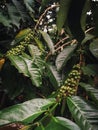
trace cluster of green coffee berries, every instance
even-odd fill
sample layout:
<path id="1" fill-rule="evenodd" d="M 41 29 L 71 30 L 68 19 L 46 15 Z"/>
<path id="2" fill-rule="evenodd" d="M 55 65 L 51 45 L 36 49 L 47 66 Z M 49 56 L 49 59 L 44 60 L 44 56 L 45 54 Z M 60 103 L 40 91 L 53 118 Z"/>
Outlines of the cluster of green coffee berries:
<path id="1" fill-rule="evenodd" d="M 25 51 L 26 46 L 27 47 L 31 40 L 33 36 L 33 32 L 31 30 L 28 35 L 27 33 L 27 35 L 24 39 L 24 40 L 19 43 L 20 44 L 15 47 L 7 51 L 7 52 L 6 56 L 13 55 L 18 55 L 22 53 L 24 51 Z"/>
<path id="2" fill-rule="evenodd" d="M 63 87 L 62 85 L 58 91 L 58 93 L 57 98 L 62 99 L 62 98 L 66 98 L 68 96 L 76 95 L 75 94 L 77 90 L 77 88 L 80 78 L 81 74 L 80 69 L 80 65 L 78 64 L 76 65 L 74 65 L 72 70 L 69 74 L 67 79 L 65 81 Z"/>

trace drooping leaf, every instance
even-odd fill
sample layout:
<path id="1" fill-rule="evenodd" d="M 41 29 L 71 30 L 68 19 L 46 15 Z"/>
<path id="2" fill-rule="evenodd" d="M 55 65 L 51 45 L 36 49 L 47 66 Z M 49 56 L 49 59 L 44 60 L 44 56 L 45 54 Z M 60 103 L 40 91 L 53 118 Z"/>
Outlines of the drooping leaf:
<path id="1" fill-rule="evenodd" d="M 41 54 L 41 53 L 37 46 L 33 45 L 34 44 L 29 44 L 28 47 L 30 53 L 33 58 L 35 57 L 33 56 L 40 56 Z"/>
<path id="2" fill-rule="evenodd" d="M 50 121 L 46 127 L 43 127 L 43 129 L 41 129 L 41 126 L 40 126 L 34 129 L 36 130 L 53 130 L 51 129 L 56 130 L 79 130 L 81 129 L 77 126 L 79 125 L 77 125 L 73 122 L 72 121 L 67 119 L 63 117 L 52 117 L 51 121 Z"/>
<path id="3" fill-rule="evenodd" d="M 45 51 L 45 49 L 42 43 L 38 38 L 34 36 L 35 37 L 33 37 L 39 49 L 43 52 Z"/>
<path id="4" fill-rule="evenodd" d="M 35 87 L 40 87 L 42 84 L 42 77 L 39 69 L 35 63 L 31 60 L 24 57 L 24 61 L 26 62 L 28 69 L 29 75 L 33 85 L 37 86 Z"/>
<path id="5" fill-rule="evenodd" d="M 83 73 L 89 76 L 94 76 L 98 74 L 98 64 L 89 64 L 87 65 L 82 67 L 82 69 Z"/>
<path id="6" fill-rule="evenodd" d="M 77 96 L 72 96 L 74 97 L 68 97 L 67 99 L 67 103 L 70 111 L 77 124 L 79 125 L 82 130 L 98 130 L 98 108 L 95 107 L 95 106 L 88 102 Z"/>
<path id="7" fill-rule="evenodd" d="M 58 32 L 60 32 L 62 27 L 63 27 L 63 26 L 67 19 L 68 13 L 70 6 L 70 4 L 72 0 L 65 0 L 67 1 L 63 0 L 60 0 L 60 7 L 57 17 L 57 24 Z"/>
<path id="8" fill-rule="evenodd" d="M 89 84 L 88 84 L 81 82 L 78 84 L 83 88 L 84 88 L 88 95 L 95 103 L 96 104 L 98 105 L 98 89 L 94 88 L 94 85 L 93 87 Z"/>
<path id="9" fill-rule="evenodd" d="M 54 54 L 54 45 L 50 37 L 46 32 L 42 31 L 40 31 L 42 35 L 48 46 L 52 54 Z"/>
<path id="10" fill-rule="evenodd" d="M 24 75 L 29 77 L 28 67 L 27 66 L 22 56 L 17 56 L 12 55 L 8 56 L 8 57 L 12 64 L 13 65 L 16 67 L 19 72 L 24 74 Z"/>
<path id="11" fill-rule="evenodd" d="M 91 43 L 89 48 L 92 54 L 98 59 L 98 39 L 96 39 Z"/>
<path id="12" fill-rule="evenodd" d="M 86 44 L 86 42 L 93 39 L 94 37 L 94 35 L 89 34 L 85 34 L 85 38 L 83 40 L 81 44 L 84 44 L 82 45 Z"/>
<path id="13" fill-rule="evenodd" d="M 62 50 L 61 53 L 57 56 L 56 60 L 56 64 L 55 62 L 57 69 L 58 70 L 60 71 L 64 66 L 65 66 L 67 62 L 71 57 L 77 45 L 76 44 L 74 45 L 67 46 L 64 50 L 63 48 L 63 52 Z"/>
<path id="14" fill-rule="evenodd" d="M 17 68 L 18 71 L 28 77 L 30 77 L 31 80 L 33 85 L 38 86 L 36 87 L 40 87 L 42 84 L 42 75 L 41 74 L 42 70 L 40 70 L 39 65 L 38 67 L 33 59 L 32 61 L 32 59 L 28 54 L 27 56 L 24 52 L 24 54 L 19 56 L 14 56 L 12 55 L 8 56 L 8 57 L 13 65 Z"/>
<path id="15" fill-rule="evenodd" d="M 63 117 L 56 117 L 56 118 L 58 122 L 58 124 L 60 124 L 69 130 L 80 130 L 79 126 L 75 123 L 68 119 Z"/>
<path id="16" fill-rule="evenodd" d="M 39 69 L 39 70 L 41 74 L 42 76 L 43 74 L 43 73 L 45 70 L 46 65 L 44 60 L 37 56 L 35 56 L 34 59 L 34 61 L 33 61 Z"/>
<path id="17" fill-rule="evenodd" d="M 47 69 L 47 74 L 50 81 L 54 87 L 54 88 L 58 88 L 61 84 L 62 81 L 60 73 L 57 71 L 55 66 L 49 65 L 48 64 L 46 65 Z"/>
<path id="18" fill-rule="evenodd" d="M 4 109 L 0 111 L 0 126 L 5 125 L 11 123 L 20 122 L 26 124 L 30 123 L 31 122 L 44 112 L 45 112 L 48 107 L 52 106 L 55 102 L 55 100 L 53 99 L 45 99 L 37 98 L 39 99 L 34 99 L 24 102 L 25 103 L 15 105 Z"/>

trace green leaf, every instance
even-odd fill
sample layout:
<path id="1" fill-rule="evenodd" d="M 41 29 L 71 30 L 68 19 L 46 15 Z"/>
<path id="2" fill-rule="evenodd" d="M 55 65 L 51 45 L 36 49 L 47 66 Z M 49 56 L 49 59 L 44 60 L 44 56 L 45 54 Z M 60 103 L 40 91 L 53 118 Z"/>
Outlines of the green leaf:
<path id="1" fill-rule="evenodd" d="M 91 43 L 89 48 L 92 54 L 98 59 L 98 39 L 96 39 Z"/>
<path id="2" fill-rule="evenodd" d="M 55 49 L 54 51 L 54 45 L 50 37 L 46 32 L 42 31 L 40 31 L 42 35 L 48 46 L 52 54 L 54 54 Z"/>
<path id="3" fill-rule="evenodd" d="M 61 29 L 66 21 L 68 16 L 68 12 L 70 7 L 70 4 L 72 0 L 65 0 L 67 1 L 63 0 L 60 0 L 60 7 L 57 17 L 57 24 L 58 32 L 62 31 L 61 30 Z"/>
<path id="4" fill-rule="evenodd" d="M 17 26 L 18 28 L 20 24 L 19 22 L 21 18 L 20 14 L 19 13 L 15 7 L 15 6 L 12 5 L 12 4 L 8 4 L 6 5 L 8 10 L 8 14 L 10 18 L 12 24 Z"/>
<path id="5" fill-rule="evenodd" d="M 66 118 L 62 117 L 56 117 L 56 118 L 58 122 L 58 124 L 60 124 L 66 128 L 66 129 L 71 130 L 81 130 L 77 124 Z"/>
<path id="6" fill-rule="evenodd" d="M 41 129 L 41 126 L 38 127 L 34 130 L 82 130 L 77 126 L 79 125 L 77 125 L 73 122 L 72 121 L 67 119 L 63 117 L 52 117 L 51 121 L 50 121 L 46 127 L 43 128 L 45 129 Z"/>
<path id="7" fill-rule="evenodd" d="M 72 96 L 74 97 L 68 97 L 67 99 L 67 103 L 70 111 L 77 124 L 79 125 L 82 130 L 98 130 L 98 108 L 97 108 L 90 103 L 77 96 Z"/>
<path id="8" fill-rule="evenodd" d="M 10 55 L 8 57 L 12 64 L 13 65 L 16 67 L 19 72 L 24 74 L 25 76 L 29 77 L 29 75 L 28 68 L 25 61 L 24 60 L 22 56 L 18 56 Z"/>
<path id="9" fill-rule="evenodd" d="M 39 49 L 43 52 L 45 52 L 45 49 L 42 43 L 38 38 L 34 36 L 35 37 L 33 37 Z"/>
<path id="10" fill-rule="evenodd" d="M 27 29 L 24 29 L 20 31 L 19 32 L 15 37 L 15 42 L 17 43 L 24 39 L 25 37 L 26 36 L 30 33 L 31 29 L 29 28 L 25 28 Z"/>
<path id="11" fill-rule="evenodd" d="M 33 58 L 35 57 L 33 56 L 40 56 L 41 54 L 41 53 L 37 46 L 31 44 L 27 46 L 29 47 L 28 48 L 30 53 Z"/>
<path id="12" fill-rule="evenodd" d="M 62 81 L 60 73 L 57 71 L 55 66 L 49 65 L 48 64 L 46 65 L 47 69 L 47 74 L 50 81 L 54 87 L 54 88 L 58 88 L 61 84 L 61 80 Z"/>
<path id="13" fill-rule="evenodd" d="M 12 1 L 14 5 L 17 10 L 17 11 L 20 15 L 22 20 L 25 22 L 26 20 L 30 20 L 30 18 L 26 10 L 25 11 L 25 6 L 24 8 L 23 4 L 20 4 L 22 3 L 16 0 L 12 0 Z"/>
<path id="14" fill-rule="evenodd" d="M 39 70 L 41 74 L 42 76 L 45 70 L 46 65 L 44 60 L 37 56 L 35 56 L 34 59 L 34 61 L 33 61 L 39 69 Z"/>
<path id="15" fill-rule="evenodd" d="M 34 59 L 32 60 L 30 56 L 25 54 L 25 52 L 23 55 L 15 56 L 12 55 L 8 56 L 8 57 L 13 65 L 16 67 L 19 72 L 24 74 L 25 76 L 30 77 L 31 80 L 33 85 L 37 86 L 35 87 L 40 87 L 42 84 L 42 74 L 41 76 L 42 72 L 42 66 L 40 69 L 38 65 L 35 65 L 39 62 L 36 60 L 36 63 Z"/>
<path id="16" fill-rule="evenodd" d="M 94 102 L 94 103 L 98 105 L 98 89 L 97 89 L 93 87 L 89 84 L 88 84 L 81 82 L 78 84 L 83 88 L 84 88 L 88 95 Z"/>
<path id="17" fill-rule="evenodd" d="M 35 87 L 40 87 L 42 84 L 42 77 L 40 71 L 40 70 L 35 63 L 31 60 L 24 57 L 24 61 L 26 62 L 28 69 L 29 75 L 33 85 L 37 86 Z"/>
<path id="18" fill-rule="evenodd" d="M 25 103 L 15 105 L 4 109 L 0 111 L 0 126 L 5 125 L 10 123 L 19 122 L 26 124 L 27 124 L 34 121 L 34 119 L 35 119 L 40 115 L 47 110 L 48 107 L 52 106 L 55 102 L 55 100 L 53 99 L 45 99 L 37 98 L 39 99 L 34 99 L 24 102 Z"/>
<path id="19" fill-rule="evenodd" d="M 89 64 L 87 65 L 82 67 L 82 70 L 84 74 L 90 76 L 94 76 L 98 74 L 98 64 Z"/>
<path id="20" fill-rule="evenodd" d="M 1 22 L 4 26 L 11 27 L 10 22 L 11 24 L 11 20 L 6 16 L 2 14 L 4 13 L 0 12 L 0 24 Z"/>
<path id="21" fill-rule="evenodd" d="M 30 0 L 24 0 L 24 5 L 25 3 L 26 7 L 29 11 L 34 13 L 34 8 L 33 10 L 34 6 L 34 1 Z"/>
<path id="22" fill-rule="evenodd" d="M 86 0 L 83 8 L 81 16 L 81 21 L 80 19 L 82 29 L 85 31 L 86 25 L 87 12 L 90 10 L 90 1 L 88 0 Z"/>
<path id="23" fill-rule="evenodd" d="M 84 44 L 82 45 L 86 44 L 87 41 L 94 39 L 94 35 L 89 34 L 85 34 L 85 38 L 83 40 L 81 44 Z"/>
<path id="24" fill-rule="evenodd" d="M 68 46 L 64 49 L 63 50 L 57 57 L 56 60 L 56 64 L 55 62 L 57 69 L 58 70 L 60 71 L 64 66 L 65 66 L 67 62 L 71 57 L 73 53 L 76 48 L 77 45 L 75 44 L 76 45 L 72 45 Z"/>

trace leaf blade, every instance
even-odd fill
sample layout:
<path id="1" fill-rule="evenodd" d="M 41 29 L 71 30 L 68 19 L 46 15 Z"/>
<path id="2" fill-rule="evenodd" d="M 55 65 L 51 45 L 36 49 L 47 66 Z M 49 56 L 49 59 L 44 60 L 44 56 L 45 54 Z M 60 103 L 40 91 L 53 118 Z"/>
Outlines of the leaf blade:
<path id="1" fill-rule="evenodd" d="M 68 97 L 67 99 L 67 103 L 70 111 L 77 124 L 81 127 L 80 128 L 84 130 L 84 129 L 86 130 L 90 129 L 91 130 L 97 130 L 98 126 L 98 109 L 91 104 L 87 102 L 81 98 L 77 96 L 72 96 L 74 97 Z"/>
<path id="2" fill-rule="evenodd" d="M 72 46 L 68 46 L 57 56 L 55 64 L 56 64 L 57 70 L 59 70 L 60 71 L 66 64 L 68 60 L 69 60 L 73 53 L 77 45 L 70 45 Z"/>
<path id="3" fill-rule="evenodd" d="M 37 98 L 39 99 L 34 99 L 24 102 L 25 103 L 15 105 L 8 108 L 6 108 L 0 111 L 0 126 L 15 122 L 20 122 L 26 124 L 27 124 L 34 120 L 35 119 L 47 109 L 47 108 L 55 103 L 55 100 L 53 99 L 45 99 Z"/>
<path id="4" fill-rule="evenodd" d="M 70 6 L 71 0 L 65 0 L 67 1 L 63 0 L 60 0 L 60 7 L 57 17 L 57 24 L 58 32 L 60 32 L 62 27 L 63 27 L 63 26 L 67 19 L 68 13 Z"/>
<path id="5" fill-rule="evenodd" d="M 45 32 L 44 31 L 40 31 L 42 35 L 48 46 L 52 54 L 54 54 L 54 50 L 55 52 L 54 48 L 54 44 L 51 39 L 49 35 Z"/>

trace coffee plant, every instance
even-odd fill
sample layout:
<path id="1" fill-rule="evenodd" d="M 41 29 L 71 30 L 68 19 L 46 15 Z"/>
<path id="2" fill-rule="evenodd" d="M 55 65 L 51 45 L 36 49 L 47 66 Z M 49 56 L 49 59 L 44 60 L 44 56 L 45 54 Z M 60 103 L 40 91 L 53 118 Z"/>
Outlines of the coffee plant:
<path id="1" fill-rule="evenodd" d="M 98 0 L 30 0 L 13 0 L 9 1 L 5 0 L 1 0 L 0 5 L 0 98 L 0 130 L 10 129 L 23 130 L 98 130 L 98 20 L 97 16 L 98 12 Z"/>

